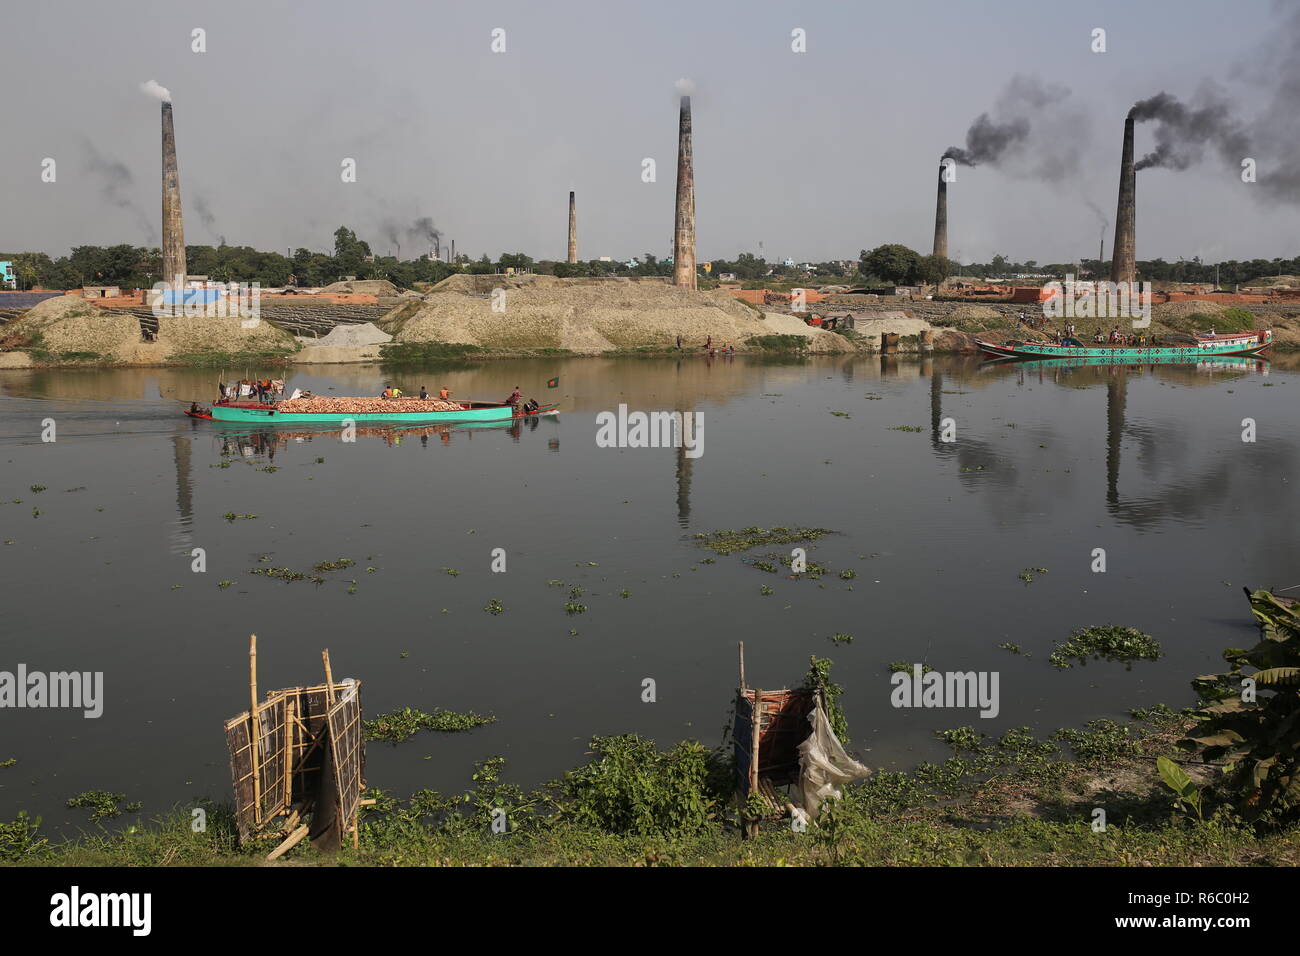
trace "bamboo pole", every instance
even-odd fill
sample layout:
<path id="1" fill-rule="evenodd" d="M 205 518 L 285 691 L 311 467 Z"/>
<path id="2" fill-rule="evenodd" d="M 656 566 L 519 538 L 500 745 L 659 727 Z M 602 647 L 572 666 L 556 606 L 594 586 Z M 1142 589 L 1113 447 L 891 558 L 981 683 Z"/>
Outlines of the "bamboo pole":
<path id="1" fill-rule="evenodd" d="M 289 696 L 285 701 L 284 734 L 284 784 L 283 797 L 281 806 L 286 809 L 292 805 L 293 741 L 294 716 L 296 709 L 296 697 Z"/>
<path id="2" fill-rule="evenodd" d="M 302 840 L 309 833 L 310 828 L 306 823 L 299 827 L 265 858 L 269 861 L 277 859 Z"/>
<path id="3" fill-rule="evenodd" d="M 739 672 L 740 686 L 743 690 L 746 686 L 745 664 L 744 647 L 744 641 L 738 642 L 739 648 Z"/>
<path id="4" fill-rule="evenodd" d="M 332 676 L 331 664 L 328 649 L 322 650 L 322 658 L 326 677 L 327 697 L 328 704 L 331 709 L 335 705 L 335 687 Z"/>
<path id="5" fill-rule="evenodd" d="M 261 823 L 261 787 L 259 763 L 259 731 L 257 715 L 258 695 L 257 690 L 256 653 L 256 634 L 250 636 L 249 649 L 250 695 L 250 750 L 253 778 L 254 804 L 253 822 L 255 826 Z"/>

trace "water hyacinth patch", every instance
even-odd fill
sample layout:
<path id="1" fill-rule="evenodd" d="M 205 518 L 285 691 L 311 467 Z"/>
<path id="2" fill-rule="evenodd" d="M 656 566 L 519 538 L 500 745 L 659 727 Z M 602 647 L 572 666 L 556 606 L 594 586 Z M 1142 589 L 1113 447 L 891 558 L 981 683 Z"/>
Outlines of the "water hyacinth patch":
<path id="1" fill-rule="evenodd" d="M 1071 668 L 1075 662 L 1085 666 L 1089 659 L 1123 662 L 1131 669 L 1132 662 L 1136 660 L 1156 661 L 1161 655 L 1160 645 L 1154 638 L 1132 627 L 1106 625 L 1086 627 L 1075 631 L 1070 638 L 1059 644 L 1049 657 L 1049 662 L 1059 669 Z"/>

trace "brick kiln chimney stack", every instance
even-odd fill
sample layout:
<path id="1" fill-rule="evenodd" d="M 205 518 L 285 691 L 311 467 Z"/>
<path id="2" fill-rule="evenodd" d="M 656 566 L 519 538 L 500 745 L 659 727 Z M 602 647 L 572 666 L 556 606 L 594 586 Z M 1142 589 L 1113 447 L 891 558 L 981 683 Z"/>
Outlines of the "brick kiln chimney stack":
<path id="1" fill-rule="evenodd" d="M 947 181 L 945 176 L 946 164 L 941 161 L 939 167 L 933 250 L 934 256 L 941 256 L 946 259 L 948 255 L 947 210 Z"/>
<path id="2" fill-rule="evenodd" d="M 1136 178 L 1134 166 L 1134 118 L 1131 111 L 1125 121 L 1115 234 L 1112 252 L 1111 281 L 1116 282 L 1136 282 L 1135 242 L 1135 184 Z"/>
<path id="3" fill-rule="evenodd" d="M 187 272 L 186 251 L 183 232 L 182 213 L 174 128 L 172 102 L 164 101 L 161 107 L 162 135 L 162 240 L 163 280 L 169 283 L 176 289 L 183 289 Z"/>
<path id="4" fill-rule="evenodd" d="M 575 191 L 569 191 L 569 214 L 568 239 L 567 262 L 571 264 L 577 263 L 577 241 L 576 214 Z"/>
<path id="5" fill-rule="evenodd" d="M 674 285 L 696 290 L 695 210 L 692 142 L 692 125 L 690 97 L 683 95 L 680 101 L 679 134 L 679 149 L 677 177 L 674 240 Z"/>

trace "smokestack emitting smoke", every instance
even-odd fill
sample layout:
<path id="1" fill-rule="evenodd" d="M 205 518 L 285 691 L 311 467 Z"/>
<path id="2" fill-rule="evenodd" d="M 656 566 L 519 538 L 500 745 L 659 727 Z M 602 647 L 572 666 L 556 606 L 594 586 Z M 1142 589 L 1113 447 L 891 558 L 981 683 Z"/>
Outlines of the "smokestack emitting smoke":
<path id="1" fill-rule="evenodd" d="M 1135 111 L 1131 110 L 1125 121 L 1121 163 L 1115 235 L 1112 253 L 1111 282 L 1136 282 L 1135 239 L 1135 184 L 1134 141 Z"/>
<path id="2" fill-rule="evenodd" d="M 577 253 L 576 211 L 575 192 L 570 190 L 569 196 L 568 246 L 567 251 L 567 262 L 573 264 L 578 262 Z"/>
<path id="3" fill-rule="evenodd" d="M 151 79 L 141 87 L 144 91 L 161 99 L 162 149 L 162 246 L 163 278 L 175 289 L 184 289 L 187 274 L 186 253 L 183 231 L 183 222 L 172 105 L 170 93 Z"/>
<path id="4" fill-rule="evenodd" d="M 679 120 L 679 148 L 676 195 L 674 241 L 674 285 L 685 288 L 696 289 L 695 213 L 690 92 L 693 88 L 688 80 L 678 80 L 676 89 L 681 94 Z"/>
<path id="5" fill-rule="evenodd" d="M 941 256 L 946 259 L 948 254 L 947 215 L 947 182 L 945 176 L 946 164 L 941 161 L 939 165 L 933 252 L 934 256 Z"/>

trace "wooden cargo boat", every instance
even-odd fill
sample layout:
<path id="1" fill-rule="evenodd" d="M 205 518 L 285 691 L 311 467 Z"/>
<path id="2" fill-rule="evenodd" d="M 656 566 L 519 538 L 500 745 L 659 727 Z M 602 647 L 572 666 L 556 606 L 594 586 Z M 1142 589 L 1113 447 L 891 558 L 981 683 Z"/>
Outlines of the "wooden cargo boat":
<path id="1" fill-rule="evenodd" d="M 205 420 L 252 425 L 342 425 L 348 423 L 394 424 L 485 423 L 557 414 L 558 406 L 554 404 L 542 405 L 531 411 L 526 411 L 522 405 L 487 402 L 436 403 L 426 411 L 418 408 L 419 400 L 397 400 L 392 411 L 362 412 L 348 411 L 342 403 L 337 411 L 299 412 L 280 407 L 290 403 L 262 404 L 254 402 L 216 402 L 208 409 L 185 411 L 188 416 Z M 336 399 L 344 404 L 349 399 Z M 456 406 L 447 410 L 446 405 Z"/>
<path id="2" fill-rule="evenodd" d="M 1039 359 L 1087 358 L 1097 360 L 1098 364 L 1136 364 L 1182 362 L 1198 362 L 1221 356 L 1254 356 L 1270 347 L 1273 339 L 1271 330 L 1259 330 L 1251 332 L 1188 336 L 1186 342 L 1137 345 L 1106 343 L 1086 344 L 1074 338 L 1064 338 L 1061 343 L 1017 340 L 1011 340 L 998 344 L 977 340 L 977 344 L 986 354 L 1002 358 Z"/>

